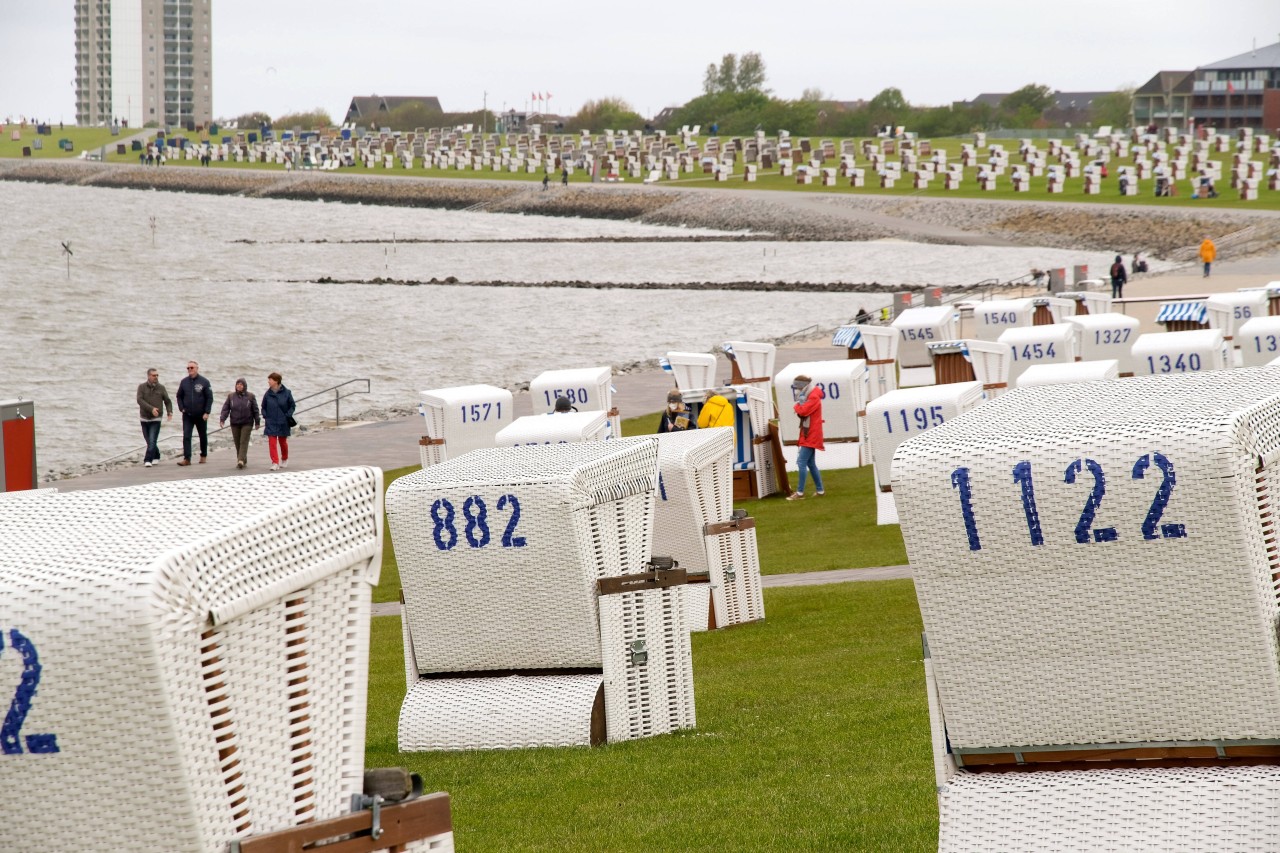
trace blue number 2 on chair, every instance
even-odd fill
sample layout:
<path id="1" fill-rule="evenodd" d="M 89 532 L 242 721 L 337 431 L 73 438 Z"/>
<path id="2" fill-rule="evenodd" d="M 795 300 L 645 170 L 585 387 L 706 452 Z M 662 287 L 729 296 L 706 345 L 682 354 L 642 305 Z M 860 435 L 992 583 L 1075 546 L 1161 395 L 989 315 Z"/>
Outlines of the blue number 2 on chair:
<path id="1" fill-rule="evenodd" d="M 16 629 L 10 629 L 9 634 L 10 646 L 22 656 L 23 668 L 17 689 L 0 728 L 0 755 L 17 755 L 23 753 L 20 731 L 27 717 L 41 677 L 42 668 L 39 662 L 35 645 Z M 60 751 L 54 734 L 35 734 L 25 736 L 26 751 L 35 754 L 56 753 Z M 0 654 L 3 654 L 3 636 L 0 634 Z"/>

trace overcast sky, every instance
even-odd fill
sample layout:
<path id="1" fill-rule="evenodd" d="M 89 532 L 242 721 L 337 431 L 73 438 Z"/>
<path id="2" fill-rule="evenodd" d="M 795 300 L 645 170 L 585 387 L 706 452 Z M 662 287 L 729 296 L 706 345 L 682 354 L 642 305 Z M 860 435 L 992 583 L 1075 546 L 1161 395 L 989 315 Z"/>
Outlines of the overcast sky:
<path id="1" fill-rule="evenodd" d="M 896 85 L 913 105 L 945 104 L 984 92 L 1009 92 L 1033 81 L 1061 91 L 1093 91 L 1140 85 L 1159 70 L 1187 70 L 1280 41 L 1280 0 L 1241 0 L 1221 5 L 1192 0 L 952 0 L 948 2 L 795 4 L 746 0 L 723 4 L 673 2 L 617 4 L 519 2 L 445 3 L 435 0 L 213 0 L 214 117 L 232 117 L 255 109 L 278 115 L 320 106 L 340 121 L 352 95 L 436 95 L 447 112 L 479 109 L 487 91 L 490 110 L 525 109 L 533 92 L 550 93 L 549 111 L 571 114 L 592 98 L 620 96 L 645 117 L 700 94 L 705 67 L 727 53 L 760 52 L 766 63 L 768 88 L 778 97 L 795 98 L 812 86 L 841 101 L 868 97 Z M 74 121 L 74 0 L 0 0 L 0 114 Z"/>

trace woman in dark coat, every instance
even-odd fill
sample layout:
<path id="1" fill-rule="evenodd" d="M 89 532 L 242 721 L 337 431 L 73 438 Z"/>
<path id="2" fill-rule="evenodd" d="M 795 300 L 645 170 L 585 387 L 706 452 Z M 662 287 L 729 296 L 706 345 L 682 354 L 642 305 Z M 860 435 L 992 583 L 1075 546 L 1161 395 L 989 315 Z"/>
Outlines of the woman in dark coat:
<path id="1" fill-rule="evenodd" d="M 265 426 L 264 433 L 268 438 L 268 445 L 272 471 L 287 467 L 289 453 L 287 440 L 290 435 L 296 406 L 292 393 L 282 383 L 282 375 L 273 371 L 268 377 L 269 387 L 262 397 L 261 414 Z"/>

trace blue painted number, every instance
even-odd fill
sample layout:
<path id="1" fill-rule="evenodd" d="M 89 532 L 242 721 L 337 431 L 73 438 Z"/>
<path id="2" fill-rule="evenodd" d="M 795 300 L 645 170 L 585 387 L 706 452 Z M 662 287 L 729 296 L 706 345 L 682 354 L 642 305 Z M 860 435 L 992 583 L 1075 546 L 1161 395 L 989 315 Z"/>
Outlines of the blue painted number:
<path id="1" fill-rule="evenodd" d="M 1021 485 L 1021 494 L 1024 511 L 1032 546 L 1041 546 L 1044 542 L 1035 496 L 1030 461 L 1023 461 L 1014 466 L 1012 473 L 1014 482 Z"/>
<path id="2" fill-rule="evenodd" d="M 497 505 L 500 511 L 505 510 L 510 504 L 511 512 L 511 517 L 504 531 L 502 539 L 502 546 L 507 548 L 516 547 L 514 548 L 526 547 L 526 538 L 513 535 L 519 522 L 521 513 L 520 504 L 515 495 L 507 494 L 500 498 Z"/>
<path id="3" fill-rule="evenodd" d="M 1087 469 L 1094 477 L 1094 485 L 1075 528 L 1075 538 L 1078 543 L 1089 543 L 1091 531 L 1094 542 L 1114 541 L 1119 537 L 1114 527 L 1091 530 L 1096 514 L 1105 494 L 1105 477 L 1101 467 L 1096 461 L 1089 459 L 1073 461 L 1066 469 L 1064 481 L 1069 484 L 1074 483 L 1078 475 Z"/>
<path id="4" fill-rule="evenodd" d="M 972 504 L 972 489 L 970 481 L 970 469 L 963 467 L 954 470 L 951 476 L 952 487 L 958 489 L 962 515 L 968 539 L 969 550 L 974 551 L 981 550 L 981 544 L 976 525 Z"/>
<path id="5" fill-rule="evenodd" d="M 1163 474 L 1163 479 L 1158 489 L 1142 526 L 1143 538 L 1149 540 L 1164 538 L 1183 538 L 1187 536 L 1185 525 L 1180 523 L 1161 523 L 1162 516 L 1171 496 L 1176 480 L 1173 464 L 1163 454 L 1153 453 L 1139 458 L 1133 468 L 1132 479 L 1143 479 L 1147 470 L 1153 461 Z M 1159 526 L 1160 534 L 1155 533 Z"/>
<path id="6" fill-rule="evenodd" d="M 7 755 L 23 754 L 23 740 L 19 734 L 28 714 L 40 680 L 42 671 L 35 645 L 25 636 L 16 629 L 10 629 L 9 634 L 10 646 L 22 656 L 23 670 L 16 691 L 0 729 L 0 754 Z M 55 734 L 32 734 L 25 737 L 26 751 L 35 754 L 59 753 L 59 748 Z M 0 654 L 3 654 L 3 636 L 0 634 Z"/>
<path id="7" fill-rule="evenodd" d="M 430 513 L 434 522 L 433 536 L 437 549 L 445 551 L 452 550 L 457 544 L 458 534 L 454 525 L 455 515 L 454 507 L 448 499 L 440 498 L 433 503 Z M 442 534 L 448 533 L 447 540 Z"/>
<path id="8" fill-rule="evenodd" d="M 480 496 L 475 495 L 467 498 L 463 505 L 463 514 L 467 521 L 465 532 L 466 539 L 470 547 L 475 548 L 483 547 L 490 542 L 490 533 L 487 523 L 487 509 L 484 502 Z M 479 537 L 475 536 L 478 529 Z"/>

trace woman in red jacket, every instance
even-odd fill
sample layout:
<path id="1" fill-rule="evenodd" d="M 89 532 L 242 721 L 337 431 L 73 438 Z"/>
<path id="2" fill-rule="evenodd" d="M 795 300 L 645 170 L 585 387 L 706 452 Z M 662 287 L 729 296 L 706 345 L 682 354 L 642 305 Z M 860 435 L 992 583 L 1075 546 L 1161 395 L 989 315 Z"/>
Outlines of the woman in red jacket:
<path id="1" fill-rule="evenodd" d="M 803 374 L 796 377 L 791 386 L 795 403 L 794 410 L 800 418 L 800 432 L 797 465 L 799 472 L 798 490 L 789 496 L 787 500 L 801 500 L 804 496 L 807 474 L 812 472 L 817 497 L 825 494 L 821 477 L 815 459 L 816 450 L 825 450 L 823 435 L 822 402 L 824 395 L 822 388 L 814 384 L 809 376 Z"/>

